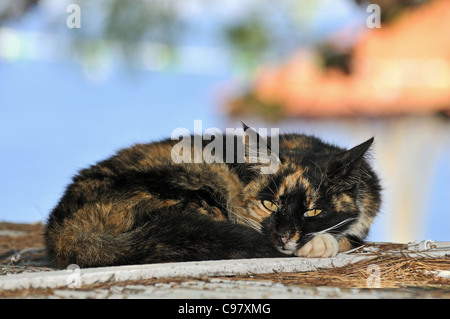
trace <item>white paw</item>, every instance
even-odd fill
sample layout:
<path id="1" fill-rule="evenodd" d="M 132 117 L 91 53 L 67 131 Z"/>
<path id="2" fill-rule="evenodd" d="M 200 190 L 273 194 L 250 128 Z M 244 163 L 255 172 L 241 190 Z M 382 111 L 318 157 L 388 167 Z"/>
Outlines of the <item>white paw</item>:
<path id="1" fill-rule="evenodd" d="M 329 234 L 318 234 L 313 237 L 313 239 L 308 242 L 296 251 L 295 255 L 302 257 L 306 257 L 325 258 L 332 257 L 336 256 L 339 250 L 339 244 L 337 240 L 333 236 Z"/>

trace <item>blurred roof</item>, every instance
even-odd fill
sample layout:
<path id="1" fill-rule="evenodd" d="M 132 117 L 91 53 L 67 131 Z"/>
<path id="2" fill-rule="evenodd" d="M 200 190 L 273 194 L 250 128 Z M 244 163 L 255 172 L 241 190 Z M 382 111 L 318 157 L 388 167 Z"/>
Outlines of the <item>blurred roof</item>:
<path id="1" fill-rule="evenodd" d="M 368 29 L 353 47 L 350 65 L 351 74 L 345 74 L 342 70 L 335 68 L 324 69 L 315 53 L 307 50 L 301 50 L 279 67 L 262 67 L 250 93 L 252 98 L 263 104 L 280 106 L 284 115 L 293 116 L 331 117 L 336 116 L 380 116 L 404 114 L 425 114 L 450 111 L 450 0 L 435 1 L 407 11 L 395 21 L 378 29 Z M 231 112 L 236 112 L 238 108 L 246 108 L 245 103 L 231 103 Z M 335 39 L 337 44 L 344 39 L 346 32 L 337 33 Z"/>

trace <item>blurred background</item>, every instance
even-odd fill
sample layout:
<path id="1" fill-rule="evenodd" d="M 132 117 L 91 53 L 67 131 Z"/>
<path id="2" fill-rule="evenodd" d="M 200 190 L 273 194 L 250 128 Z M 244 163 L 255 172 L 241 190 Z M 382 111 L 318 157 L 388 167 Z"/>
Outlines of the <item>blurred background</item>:
<path id="1" fill-rule="evenodd" d="M 111 155 L 119 149 L 138 142 L 148 142 L 170 136 L 175 128 L 184 127 L 194 132 L 194 120 L 202 120 L 202 129 L 240 127 L 240 120 L 253 127 L 278 127 L 280 131 L 313 134 L 343 147 L 351 147 L 375 135 L 372 163 L 383 180 L 383 206 L 368 239 L 374 241 L 406 242 L 423 239 L 450 240 L 450 1 L 388 0 L 282 0 L 276 1 L 242 0 L 97 0 L 1 0 L 0 5 L 0 221 L 19 222 L 44 222 L 77 171 Z"/>

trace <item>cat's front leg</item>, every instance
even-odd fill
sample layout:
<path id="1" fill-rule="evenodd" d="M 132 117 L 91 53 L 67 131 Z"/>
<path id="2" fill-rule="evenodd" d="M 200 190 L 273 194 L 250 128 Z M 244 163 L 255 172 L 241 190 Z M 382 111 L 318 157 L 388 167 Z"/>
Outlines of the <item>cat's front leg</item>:
<path id="1" fill-rule="evenodd" d="M 334 236 L 324 233 L 326 234 L 317 234 L 309 241 L 295 252 L 295 255 L 301 257 L 306 257 L 325 258 L 332 257 L 336 256 L 339 251 L 339 244 L 337 240 Z"/>

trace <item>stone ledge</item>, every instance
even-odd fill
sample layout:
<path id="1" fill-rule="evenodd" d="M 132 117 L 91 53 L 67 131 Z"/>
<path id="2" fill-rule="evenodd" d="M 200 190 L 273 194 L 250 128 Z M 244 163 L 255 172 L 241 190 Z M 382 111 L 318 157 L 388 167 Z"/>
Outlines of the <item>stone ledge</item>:
<path id="1" fill-rule="evenodd" d="M 338 267 L 374 257 L 368 256 L 340 254 L 334 258 L 302 258 L 298 257 L 224 260 L 153 264 L 79 269 L 73 266 L 68 270 L 62 270 L 32 273 L 27 273 L 3 276 L 0 277 L 0 290 L 38 289 L 57 288 L 72 286 L 87 285 L 105 282 L 117 282 L 148 279 L 153 278 L 184 277 L 198 277 L 231 276 L 266 273 L 283 272 L 298 272 L 311 271 L 323 268 Z"/>

